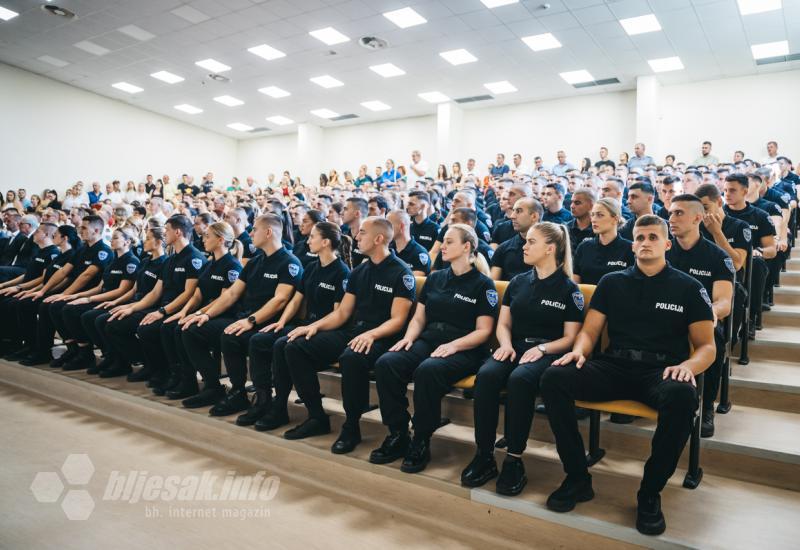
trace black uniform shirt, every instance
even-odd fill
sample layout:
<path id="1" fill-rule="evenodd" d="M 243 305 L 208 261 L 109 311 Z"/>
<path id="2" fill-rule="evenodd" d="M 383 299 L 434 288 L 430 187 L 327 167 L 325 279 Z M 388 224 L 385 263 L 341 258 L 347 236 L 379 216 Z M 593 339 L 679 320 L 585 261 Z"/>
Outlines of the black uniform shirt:
<path id="1" fill-rule="evenodd" d="M 106 266 L 112 262 L 114 254 L 109 246 L 101 239 L 91 246 L 84 245 L 82 249 L 73 257 L 72 262 L 73 268 L 70 273 L 70 279 L 74 280 L 85 271 L 88 267 L 94 265 L 99 269 L 93 279 L 83 288 L 90 288 L 96 286 L 101 279 Z"/>
<path id="2" fill-rule="evenodd" d="M 499 245 L 514 237 L 516 233 L 514 230 L 512 221 L 509 219 L 505 219 L 497 223 L 493 228 L 491 242 Z"/>
<path id="3" fill-rule="evenodd" d="M 592 228 L 591 223 L 584 229 L 580 229 L 577 223 L 577 219 L 574 218 L 566 223 L 570 239 L 570 243 L 573 256 L 576 254 L 578 246 L 585 240 L 593 238 L 594 234 Z"/>
<path id="4" fill-rule="evenodd" d="M 479 239 L 489 242 L 491 239 L 491 232 L 485 224 L 478 219 L 474 228 Z M 437 241 L 442 242 L 447 231 L 449 227 L 448 225 L 442 225 L 437 236 Z"/>
<path id="5" fill-rule="evenodd" d="M 768 213 L 748 203 L 745 208 L 737 211 L 730 208 L 726 205 L 723 207 L 726 215 L 739 219 L 749 224 L 750 232 L 746 237 L 750 237 L 757 247 L 761 247 L 761 237 L 776 236 L 776 229 Z"/>
<path id="6" fill-rule="evenodd" d="M 512 327 L 512 340 L 516 341 L 528 338 L 536 338 L 550 341 L 558 339 L 564 335 L 564 322 L 583 322 L 584 298 L 578 287 L 560 268 L 552 274 L 543 280 L 537 277 L 535 270 L 518 275 L 511 280 L 503 296 L 503 305 L 511 307 Z"/>
<path id="7" fill-rule="evenodd" d="M 138 272 L 136 283 L 136 289 L 133 300 L 137 301 L 141 299 L 152 290 L 160 279 L 163 273 L 163 268 L 168 258 L 164 253 L 156 259 L 149 257 L 143 261 Z"/>
<path id="8" fill-rule="evenodd" d="M 307 265 L 300 282 L 297 287 L 297 292 L 303 295 L 306 301 L 306 322 L 312 322 L 321 318 L 333 311 L 334 305 L 342 300 L 350 273 L 350 269 L 341 259 L 337 258 L 326 266 L 322 266 L 318 259 Z"/>
<path id="9" fill-rule="evenodd" d="M 354 295 L 356 300 L 355 311 L 352 319 L 357 323 L 361 323 L 373 327 L 380 325 L 391 318 L 391 309 L 394 298 L 404 298 L 414 302 L 416 295 L 416 280 L 408 267 L 391 251 L 389 256 L 377 265 L 369 260 L 354 268 L 348 281 L 346 292 Z"/>
<path id="10" fill-rule="evenodd" d="M 426 324 L 437 323 L 444 323 L 456 329 L 463 335 L 475 330 L 477 318 L 481 316 L 497 317 L 498 308 L 498 294 L 495 288 L 494 281 L 473 267 L 471 270 L 461 275 L 455 275 L 451 268 L 435 272 L 428 276 L 421 290 L 419 301 L 425 305 Z"/>
<path id="11" fill-rule="evenodd" d="M 747 250 L 752 247 L 752 240 L 751 229 L 747 223 L 730 215 L 727 215 L 723 217 L 721 229 L 729 244 L 736 249 Z M 701 235 L 714 243 L 713 237 L 704 224 L 700 224 L 700 229 Z"/>
<path id="12" fill-rule="evenodd" d="M 426 249 L 418 243 L 412 238 L 399 254 L 393 242 L 391 248 L 394 250 L 398 258 L 404 262 L 412 271 L 421 271 L 426 275 L 430 273 L 431 265 L 431 261 Z"/>
<path id="13" fill-rule="evenodd" d="M 44 272 L 44 278 L 43 282 L 47 283 L 54 273 L 60 269 L 71 263 L 76 253 L 76 249 L 72 248 L 62 252 L 48 264 Z"/>
<path id="14" fill-rule="evenodd" d="M 573 266 L 573 272 L 581 277 L 581 283 L 598 285 L 599 280 L 607 273 L 626 269 L 634 264 L 635 260 L 632 248 L 632 242 L 619 236 L 607 245 L 603 245 L 597 237 L 583 242 L 578 248 L 575 255 Z"/>
<path id="15" fill-rule="evenodd" d="M 789 209 L 792 196 L 781 187 L 772 186 L 768 189 L 762 198 L 778 205 L 782 209 Z"/>
<path id="16" fill-rule="evenodd" d="M 710 297 L 699 281 L 668 265 L 658 274 L 648 277 L 635 265 L 625 270 L 607 274 L 600 280 L 589 306 L 606 316 L 610 350 L 635 350 L 664 354 L 677 364 L 689 357 L 688 326 L 697 321 L 713 321 Z"/>
<path id="17" fill-rule="evenodd" d="M 218 259 L 220 260 L 213 259 L 207 264 L 198 278 L 198 288 L 200 289 L 202 300 L 201 307 L 203 307 L 220 296 L 223 290 L 227 289 L 237 280 L 242 269 L 241 263 L 230 253 L 227 253 Z"/>
<path id="18" fill-rule="evenodd" d="M 563 224 L 573 219 L 573 217 L 570 211 L 562 207 L 559 211 L 555 212 L 550 212 L 549 210 L 545 210 L 542 219 L 542 221 L 550 222 L 554 223 Z"/>
<path id="19" fill-rule="evenodd" d="M 28 265 L 23 278 L 23 282 L 28 282 L 41 276 L 49 265 L 58 258 L 60 251 L 56 245 L 51 245 L 44 248 L 39 248 L 36 254 Z"/>
<path id="20" fill-rule="evenodd" d="M 129 251 L 120 256 L 115 256 L 114 260 L 107 266 L 103 274 L 102 281 L 103 279 L 102 290 L 104 293 L 118 288 L 123 280 L 128 280 L 135 281 L 138 270 L 140 266 L 140 261 L 130 249 Z"/>
<path id="21" fill-rule="evenodd" d="M 318 255 L 311 252 L 308 245 L 307 237 L 301 237 L 300 239 L 295 241 L 292 252 L 301 262 L 304 268 L 307 268 L 310 264 L 318 259 Z"/>
<path id="22" fill-rule="evenodd" d="M 671 266 L 693 277 L 701 282 L 709 297 L 713 298 L 713 283 L 720 280 L 731 282 L 735 271 L 733 261 L 725 251 L 712 242 L 700 236 L 699 240 L 690 250 L 684 250 L 673 237 L 671 249 L 667 251 L 666 258 Z"/>
<path id="23" fill-rule="evenodd" d="M 753 206 L 762 210 L 770 216 L 782 217 L 781 205 L 765 198 L 761 197 L 753 203 Z"/>
<path id="24" fill-rule="evenodd" d="M 302 277 L 303 270 L 301 262 L 284 248 L 280 248 L 268 256 L 262 254 L 248 262 L 238 278 L 246 284 L 245 293 L 239 301 L 238 307 L 240 316 L 247 317 L 265 305 L 273 297 L 279 284 L 287 284 L 297 287 Z"/>
<path id="25" fill-rule="evenodd" d="M 530 270 L 532 268 L 523 262 L 523 248 L 525 241 L 518 232 L 514 237 L 506 241 L 496 249 L 491 261 L 491 267 L 497 267 L 502 269 L 502 280 L 509 281 L 519 274 Z"/>
<path id="26" fill-rule="evenodd" d="M 429 251 L 433 246 L 434 242 L 436 241 L 437 235 L 440 229 L 438 224 L 427 218 L 422 223 L 418 223 L 412 219 L 410 230 L 412 237 Z"/>
<path id="27" fill-rule="evenodd" d="M 197 279 L 202 271 L 207 261 L 203 253 L 197 250 L 193 245 L 189 244 L 178 253 L 171 255 L 164 265 L 161 277 L 163 288 L 160 305 L 165 305 L 171 302 L 185 290 L 186 282 L 189 279 Z"/>

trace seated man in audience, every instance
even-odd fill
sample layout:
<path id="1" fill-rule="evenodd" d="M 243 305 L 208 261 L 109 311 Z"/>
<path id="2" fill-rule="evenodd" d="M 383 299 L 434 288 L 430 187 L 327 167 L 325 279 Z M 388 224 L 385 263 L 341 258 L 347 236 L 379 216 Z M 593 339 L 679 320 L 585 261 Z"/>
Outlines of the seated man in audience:
<path id="1" fill-rule="evenodd" d="M 410 230 L 411 223 L 408 214 L 401 210 L 396 210 L 390 212 L 386 217 L 393 227 L 394 238 L 392 242 L 391 246 L 398 258 L 406 264 L 415 276 L 425 277 L 431 270 L 431 263 L 430 258 L 425 248 L 415 241 L 411 235 Z"/>
<path id="2" fill-rule="evenodd" d="M 368 203 L 368 216 L 386 217 L 386 215 L 389 210 L 389 206 L 385 198 L 379 195 L 376 195 L 369 198 Z"/>
<path id="3" fill-rule="evenodd" d="M 451 210 L 464 207 L 469 208 L 476 212 L 476 215 L 480 216 L 476 208 L 476 194 L 474 189 L 470 188 L 464 188 L 453 195 Z M 448 225 L 443 225 L 440 230 L 435 243 L 430 252 L 430 256 L 434 258 L 438 256 Z M 478 238 L 488 242 L 491 238 L 491 234 L 487 226 L 478 219 L 476 226 L 476 231 Z"/>
<path id="4" fill-rule="evenodd" d="M 241 263 L 244 265 L 253 258 L 261 253 L 260 249 L 254 245 L 250 236 L 247 231 L 248 221 L 247 211 L 242 208 L 234 208 L 227 213 L 224 219 L 233 229 L 237 240 L 242 244 L 243 250 Z"/>
<path id="5" fill-rule="evenodd" d="M 516 201 L 511 213 L 511 220 L 516 233 L 514 237 L 506 241 L 496 249 L 491 261 L 491 277 L 495 280 L 510 281 L 513 277 L 530 269 L 523 259 L 523 247 L 526 241 L 526 234 L 531 227 L 540 221 L 543 214 L 543 207 L 538 201 L 532 198 L 523 198 Z"/>
<path id="6" fill-rule="evenodd" d="M 6 216 L 7 224 L 11 234 L 0 259 L 0 282 L 7 281 L 25 273 L 26 269 L 32 258 L 36 255 L 38 248 L 33 237 L 35 232 L 39 225 L 39 219 L 33 215 L 21 216 L 17 213 L 11 213 Z"/>
<path id="7" fill-rule="evenodd" d="M 620 202 L 622 206 L 621 213 L 624 219 L 627 220 L 634 218 L 634 215 L 623 202 L 623 193 L 624 185 L 623 180 L 615 177 L 610 177 L 603 182 L 599 193 L 601 198 L 612 198 Z"/>
<path id="8" fill-rule="evenodd" d="M 590 239 L 594 237 L 591 221 L 591 210 L 597 198 L 594 192 L 588 188 L 579 188 L 573 193 L 570 205 L 570 209 L 573 219 L 566 223 L 569 233 L 571 249 L 574 256 L 578 246 L 583 240 Z"/>
<path id="9" fill-rule="evenodd" d="M 532 190 L 530 185 L 522 183 L 515 183 L 509 187 L 506 193 L 506 197 L 501 199 L 501 206 L 504 205 L 503 214 L 503 218 L 497 221 L 492 230 L 491 242 L 491 246 L 494 250 L 503 243 L 512 238 L 517 233 L 514 229 L 510 217 L 513 207 L 517 200 L 524 198 L 532 197 Z M 481 234 L 477 234 L 481 240 Z"/>
<path id="10" fill-rule="evenodd" d="M 439 225 L 432 221 L 428 215 L 428 211 L 431 207 L 429 193 L 418 190 L 410 192 L 407 202 L 406 211 L 410 217 L 412 222 L 410 231 L 413 238 L 429 252 L 434 244 L 439 231 Z"/>
<path id="11" fill-rule="evenodd" d="M 364 219 L 368 217 L 369 206 L 367 200 L 361 197 L 350 197 L 345 201 L 345 205 L 342 214 L 342 233 L 353 238 L 358 234 L 361 225 Z M 354 268 L 365 260 L 366 256 L 362 255 L 359 251 L 353 250 L 353 255 L 352 259 Z"/>
<path id="12" fill-rule="evenodd" d="M 468 208 L 461 207 L 451 211 L 450 218 L 453 224 L 464 224 L 474 228 L 477 222 L 477 217 L 475 211 Z M 488 267 L 494 254 L 495 250 L 488 245 L 485 241 L 478 239 L 477 253 L 483 257 Z M 449 267 L 450 263 L 442 259 L 441 254 L 436 257 L 431 271 L 441 270 Z"/>
<path id="13" fill-rule="evenodd" d="M 544 210 L 542 221 L 564 224 L 572 219 L 572 213 L 563 207 L 564 196 L 566 191 L 564 186 L 560 183 L 548 183 L 542 193 L 541 199 Z"/>
<path id="14" fill-rule="evenodd" d="M 637 219 L 642 216 L 654 214 L 653 209 L 655 194 L 655 190 L 647 178 L 638 178 L 637 181 L 630 186 L 628 192 L 628 203 L 630 210 L 634 216 L 626 221 L 619 231 L 619 235 L 624 238 L 631 241 L 633 240 L 633 228 Z"/>
<path id="15" fill-rule="evenodd" d="M 666 524 L 661 508 L 660 494 L 673 473 L 690 434 L 698 399 L 695 378 L 709 367 L 715 358 L 711 299 L 699 281 L 667 265 L 665 255 L 670 246 L 666 224 L 660 217 L 647 215 L 639 218 L 634 229 L 634 250 L 637 260 L 635 267 L 606 275 L 595 289 L 583 327 L 576 340 L 572 351 L 555 361 L 542 376 L 541 388 L 559 454 L 567 476 L 561 486 L 546 499 L 548 508 L 557 512 L 569 512 L 577 503 L 591 500 L 594 496 L 583 443 L 575 415 L 575 400 L 598 401 L 629 399 L 640 401 L 658 410 L 658 421 L 652 444 L 652 453 L 645 465 L 643 477 L 638 494 L 637 529 L 644 534 L 655 535 L 665 532 Z M 587 360 L 600 339 L 605 327 L 608 331 L 609 345 L 598 357 Z"/>

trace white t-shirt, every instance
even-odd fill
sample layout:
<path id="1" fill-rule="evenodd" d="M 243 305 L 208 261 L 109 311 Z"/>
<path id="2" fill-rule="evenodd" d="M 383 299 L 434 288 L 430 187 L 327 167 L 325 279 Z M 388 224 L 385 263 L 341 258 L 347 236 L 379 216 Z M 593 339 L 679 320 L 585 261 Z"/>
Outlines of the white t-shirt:
<path id="1" fill-rule="evenodd" d="M 415 181 L 426 177 L 428 169 L 428 165 L 427 162 L 421 159 L 418 163 L 414 164 L 412 160 L 409 163 L 410 168 L 408 172 L 408 176 L 411 181 Z M 423 173 L 417 174 L 416 170 Z"/>
<path id="2" fill-rule="evenodd" d="M 120 191 L 114 191 L 106 195 L 106 197 L 111 200 L 111 204 L 116 206 L 117 205 L 123 204 L 124 200 L 123 193 Z"/>

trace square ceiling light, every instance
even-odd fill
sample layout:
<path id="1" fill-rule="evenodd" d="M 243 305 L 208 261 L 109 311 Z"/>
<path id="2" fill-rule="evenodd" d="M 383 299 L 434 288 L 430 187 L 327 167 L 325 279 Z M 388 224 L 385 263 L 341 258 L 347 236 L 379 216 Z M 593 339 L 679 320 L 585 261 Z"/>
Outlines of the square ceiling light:
<path id="1" fill-rule="evenodd" d="M 635 35 L 662 30 L 660 24 L 654 14 L 648 14 L 646 15 L 618 20 L 628 35 Z"/>
<path id="2" fill-rule="evenodd" d="M 559 73 L 560 77 L 570 84 L 576 84 L 593 81 L 594 77 L 586 70 L 578 70 L 576 71 L 572 71 Z"/>
<path id="3" fill-rule="evenodd" d="M 684 69 L 684 65 L 679 57 L 675 56 L 675 57 L 662 58 L 658 59 L 648 60 L 648 63 L 653 71 L 659 73 L 680 70 Z"/>
<path id="4" fill-rule="evenodd" d="M 441 103 L 445 102 L 450 101 L 449 97 L 442 93 L 437 91 L 428 92 L 420 93 L 417 95 L 424 100 L 430 103 Z"/>
<path id="5" fill-rule="evenodd" d="M 375 65 L 369 67 L 372 71 L 385 78 L 389 78 L 399 76 L 406 74 L 404 70 L 398 67 L 391 63 L 385 63 L 383 64 Z"/>
<path id="6" fill-rule="evenodd" d="M 280 98 L 287 97 L 291 95 L 291 93 L 276 86 L 266 86 L 268 87 L 259 88 L 258 91 L 263 94 L 267 95 L 273 98 Z"/>
<path id="7" fill-rule="evenodd" d="M 332 27 L 327 27 L 309 32 L 310 35 L 328 45 L 333 45 L 346 42 L 350 40 L 350 38 L 338 31 Z"/>
<path id="8" fill-rule="evenodd" d="M 771 42 L 769 43 L 755 44 L 750 47 L 755 60 L 787 55 L 789 54 L 789 48 L 788 41 L 784 40 L 784 41 Z"/>
<path id="9" fill-rule="evenodd" d="M 248 51 L 266 60 L 273 60 L 281 58 L 287 55 L 283 52 L 266 44 L 262 44 L 254 47 L 248 48 Z"/>
<path id="10" fill-rule="evenodd" d="M 243 101 L 237 98 L 233 97 L 229 95 L 223 95 L 212 98 L 217 102 L 230 107 L 240 106 L 245 103 Z"/>
<path id="11" fill-rule="evenodd" d="M 273 115 L 275 116 L 266 117 L 266 120 L 274 124 L 282 126 L 292 124 L 294 121 L 286 117 L 279 115 Z"/>
<path id="12" fill-rule="evenodd" d="M 502 94 L 511 93 L 518 91 L 516 87 L 509 82 L 504 80 L 504 81 L 493 82 L 484 84 L 484 87 L 490 91 L 494 94 L 498 95 Z"/>
<path id="13" fill-rule="evenodd" d="M 521 40 L 530 48 L 534 51 L 541 51 L 550 49 L 561 48 L 562 44 L 550 33 L 541 34 L 524 37 Z"/>
<path id="14" fill-rule="evenodd" d="M 384 16 L 399 27 L 404 29 L 410 27 L 426 23 L 427 20 L 410 7 L 404 8 L 383 13 Z"/>
<path id="15" fill-rule="evenodd" d="M 741 16 L 765 12 L 778 10 L 782 8 L 782 0 L 738 0 L 738 4 Z"/>
<path id="16" fill-rule="evenodd" d="M 251 126 L 239 122 L 235 122 L 235 123 L 228 124 L 227 127 L 235 130 L 243 132 L 247 132 L 252 130 L 255 129 Z"/>
<path id="17" fill-rule="evenodd" d="M 310 78 L 310 81 L 326 89 L 338 87 L 345 85 L 341 81 L 329 75 L 323 75 L 319 76 Z"/>
<path id="18" fill-rule="evenodd" d="M 392 109 L 390 106 L 380 101 L 376 100 L 372 100 L 370 101 L 366 101 L 361 103 L 362 106 L 372 111 L 384 111 Z"/>
<path id="19" fill-rule="evenodd" d="M 478 59 L 465 49 L 458 49 L 442 52 L 439 55 L 448 62 L 455 66 L 477 61 Z"/>
<path id="20" fill-rule="evenodd" d="M 5 20 L 3 21 L 8 21 L 20 15 L 16 12 L 1 6 L 0 7 L 0 19 Z"/>
<path id="21" fill-rule="evenodd" d="M 174 74 L 167 71 L 159 71 L 149 75 L 154 78 L 170 84 L 174 84 L 186 80 L 182 77 Z"/>
<path id="22" fill-rule="evenodd" d="M 219 73 L 231 70 L 231 67 L 224 64 L 212 58 L 208 58 L 200 61 L 195 62 L 195 66 L 196 65 L 213 72 L 214 73 Z"/>
<path id="23" fill-rule="evenodd" d="M 140 41 L 147 41 L 155 38 L 155 35 L 141 28 L 134 25 L 127 25 L 117 29 L 117 31 Z"/>
<path id="24" fill-rule="evenodd" d="M 518 0 L 480 0 L 487 8 L 491 9 L 511 4 L 518 3 Z"/>
<path id="25" fill-rule="evenodd" d="M 318 117 L 326 119 L 330 119 L 338 117 L 339 113 L 326 108 L 311 110 L 310 113 Z"/>
<path id="26" fill-rule="evenodd" d="M 134 85 L 123 81 L 112 84 L 112 87 L 131 94 L 135 94 L 143 91 L 143 88 Z"/>
<path id="27" fill-rule="evenodd" d="M 173 107 L 177 110 L 184 112 L 188 114 L 198 114 L 203 112 L 204 110 L 189 104 L 180 104 Z"/>

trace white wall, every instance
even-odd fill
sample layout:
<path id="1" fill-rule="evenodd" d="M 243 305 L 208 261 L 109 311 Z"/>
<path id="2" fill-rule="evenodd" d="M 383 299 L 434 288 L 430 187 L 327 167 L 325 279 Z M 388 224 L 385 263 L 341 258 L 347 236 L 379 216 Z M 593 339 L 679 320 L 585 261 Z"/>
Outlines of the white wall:
<path id="1" fill-rule="evenodd" d="M 660 151 L 654 157 L 661 160 L 665 154 L 672 153 L 690 162 L 699 156 L 700 143 L 705 140 L 712 141 L 714 153 L 721 159 L 732 160 L 734 150 L 742 149 L 749 158 L 760 160 L 767 156 L 766 142 L 772 140 L 779 142 L 779 152 L 797 162 L 800 157 L 800 101 L 800 70 L 789 71 L 663 87 L 660 94 L 661 120 Z"/>
<path id="2" fill-rule="evenodd" d="M 197 181 L 208 171 L 214 171 L 217 183 L 229 182 L 236 169 L 237 141 L 158 114 L 153 113 L 0 63 L 0 150 L 2 154 L 2 190 L 24 187 L 31 193 L 38 193 L 45 188 L 55 188 L 61 193 L 77 180 L 107 182 L 115 179 L 126 180 L 142 181 L 148 172 L 156 176 L 169 174 L 175 183 L 183 172 L 195 175 Z"/>
<path id="3" fill-rule="evenodd" d="M 242 181 L 249 176 L 256 178 L 259 182 L 265 182 L 269 173 L 274 173 L 278 182 L 283 170 L 288 170 L 294 174 L 298 172 L 298 166 L 296 157 L 297 139 L 297 134 L 293 133 L 263 138 L 239 141 L 237 152 L 237 158 L 236 171 Z"/>

